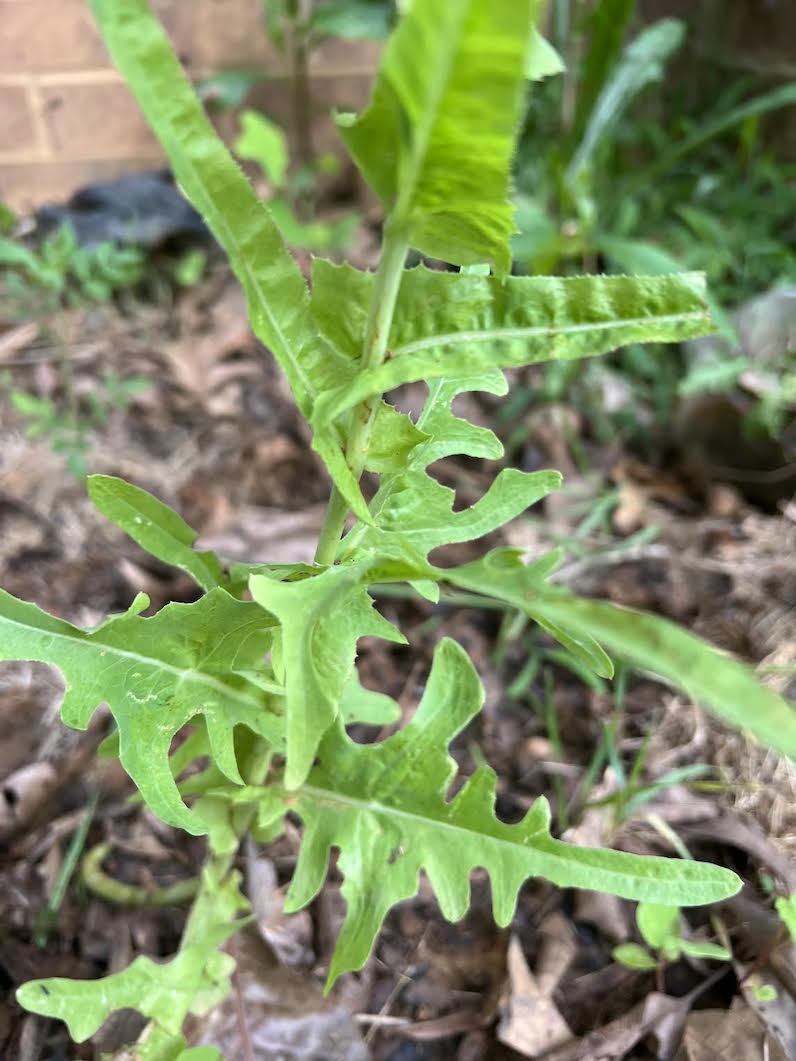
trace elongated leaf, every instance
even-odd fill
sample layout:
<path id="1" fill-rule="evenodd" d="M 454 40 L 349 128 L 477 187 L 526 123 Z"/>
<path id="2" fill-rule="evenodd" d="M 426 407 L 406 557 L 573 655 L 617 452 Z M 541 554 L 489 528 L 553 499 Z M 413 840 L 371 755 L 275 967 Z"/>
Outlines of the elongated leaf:
<path id="1" fill-rule="evenodd" d="M 238 913 L 249 908 L 239 891 L 240 875 L 232 874 L 223 882 L 216 881 L 208 868 L 203 874 L 203 888 L 193 910 L 180 952 L 168 962 L 158 963 L 140 956 L 124 970 L 97 980 L 70 980 L 59 978 L 30 981 L 17 990 L 17 1000 L 26 1010 L 65 1021 L 75 1042 L 83 1042 L 97 1031 L 114 1011 L 132 1008 L 156 1023 L 154 1031 L 136 1056 L 142 1058 L 180 1057 L 181 1027 L 189 1013 L 201 1015 L 207 1012 L 230 991 L 229 977 L 235 966 L 234 958 L 216 949 L 245 922 L 236 919 Z"/>
<path id="2" fill-rule="evenodd" d="M 160 140 L 183 191 L 205 219 L 224 250 L 245 291 L 253 330 L 265 345 L 271 349 L 284 370 L 302 413 L 308 415 L 317 394 L 333 381 L 339 382 L 350 368 L 319 341 L 313 328 L 308 308 L 308 293 L 301 273 L 286 249 L 278 228 L 210 124 L 161 27 L 153 15 L 147 0 L 91 0 L 91 5 L 110 54 L 133 91 L 146 119 Z"/>
<path id="3" fill-rule="evenodd" d="M 540 615 L 596 639 L 632 664 L 660 675 L 710 709 L 723 720 L 748 731 L 767 746 L 796 759 L 796 709 L 776 693 L 759 682 L 752 671 L 668 620 L 602 601 L 574 597 L 565 593 L 548 592 L 535 599 L 534 610 Z"/>
<path id="4" fill-rule="evenodd" d="M 489 768 L 480 768 L 451 802 L 445 800 L 457 767 L 446 751 L 449 743 L 479 709 L 484 696 L 476 672 L 462 648 L 447 639 L 439 643 L 425 693 L 411 724 L 381 744 L 361 747 L 348 739 L 339 724 L 329 732 L 319 748 L 319 762 L 298 792 L 283 794 L 286 805 L 302 819 L 305 829 L 299 860 L 285 907 L 293 911 L 309 903 L 323 885 L 331 847 L 338 847 L 347 915 L 330 970 L 329 983 L 346 970 L 359 968 L 365 961 L 388 908 L 417 892 L 419 869 L 425 869 L 446 919 L 459 920 L 469 905 L 469 874 L 476 866 L 487 868 L 492 880 L 494 917 L 501 926 L 510 923 L 519 887 L 530 876 L 542 876 L 561 886 L 595 888 L 619 895 L 687 905 L 713 901 L 734 893 L 741 884 L 734 874 L 711 865 L 575 847 L 553 839 L 549 833 L 549 809 L 544 798 L 537 801 L 518 825 L 507 826 L 495 817 L 496 778 Z"/>
<path id="5" fill-rule="evenodd" d="M 253 598 L 280 621 L 279 638 L 274 651 L 275 665 L 285 687 L 286 762 L 285 785 L 294 789 L 306 779 L 321 738 L 340 713 L 344 691 L 352 678 L 357 642 L 360 637 L 372 635 L 403 643 L 404 637 L 374 610 L 373 602 L 362 585 L 363 570 L 356 566 L 343 567 L 337 566 L 311 578 L 296 582 L 276 581 L 260 575 L 252 576 L 249 583 Z"/>
<path id="6" fill-rule="evenodd" d="M 190 574 L 206 592 L 222 584 L 224 577 L 218 558 L 211 552 L 195 552 L 192 547 L 198 534 L 174 511 L 147 492 L 116 477 L 104 475 L 88 476 L 88 492 L 96 508 L 123 530 L 139 545 L 157 559 L 180 568 Z"/>
<path id="7" fill-rule="evenodd" d="M 587 21 L 588 47 L 583 63 L 577 91 L 577 102 L 573 127 L 573 140 L 577 143 L 581 138 L 597 101 L 620 56 L 626 28 L 635 11 L 636 0 L 599 0 Z"/>
<path id="8" fill-rule="evenodd" d="M 599 235 L 596 243 L 614 269 L 632 275 L 661 275 L 685 272 L 686 268 L 681 261 L 657 245 L 647 241 L 617 237 L 606 235 Z M 730 317 L 708 288 L 705 293 L 705 300 L 709 308 L 712 319 L 718 331 L 737 343 L 737 336 Z"/>
<path id="9" fill-rule="evenodd" d="M 574 183 L 583 169 L 589 162 L 594 151 L 635 96 L 649 84 L 662 78 L 665 62 L 680 45 L 684 36 L 684 24 L 676 19 L 663 19 L 644 30 L 632 41 L 604 84 L 591 109 L 581 140 L 573 154 L 566 176 L 569 183 Z"/>
<path id="10" fill-rule="evenodd" d="M 508 240 L 513 228 L 509 191 L 509 170 L 523 93 L 528 35 L 537 0 L 423 0 L 404 15 L 385 48 L 371 104 L 359 117 L 341 116 L 340 133 L 358 166 L 394 218 L 405 228 L 409 242 L 423 253 L 458 264 L 491 261 L 505 273 L 510 265 Z"/>
<path id="11" fill-rule="evenodd" d="M 415 380 L 477 375 L 496 368 L 517 367 L 547 360 L 572 359 L 598 355 L 632 342 L 672 342 L 704 334 L 712 330 L 704 295 L 704 277 L 697 273 L 650 277 L 589 276 L 569 278 L 539 277 L 508 277 L 504 282 L 494 277 L 436 272 L 419 267 L 404 274 L 388 343 L 390 357 L 383 365 L 360 373 L 355 380 L 327 391 L 317 402 L 313 422 L 321 430 L 339 415 L 369 397 Z M 361 349 L 364 319 L 373 277 L 348 267 L 317 263 L 313 277 L 313 311 L 317 325 L 340 353 Z M 341 297 L 346 298 L 346 315 L 335 311 Z"/>
<path id="12" fill-rule="evenodd" d="M 646 173 L 652 176 L 715 137 L 719 136 L 749 119 L 762 115 L 771 111 L 796 105 L 796 83 L 790 83 L 779 87 L 738 105 L 729 111 L 706 122 L 667 151 L 661 162 L 649 168 Z"/>
<path id="13" fill-rule="evenodd" d="M 255 603 L 237 601 L 222 589 L 214 589 L 194 604 L 169 604 L 149 619 L 136 614 L 149 604 L 144 594 L 139 596 L 126 614 L 113 617 L 91 631 L 82 630 L 0 590 L 0 659 L 39 661 L 55 665 L 64 675 L 66 689 L 61 711 L 65 724 L 84 730 L 98 705 L 107 702 L 119 728 L 121 762 L 151 809 L 165 821 L 197 835 L 205 831 L 201 820 L 182 803 L 169 768 L 168 754 L 172 738 L 191 717 L 204 715 L 215 762 L 229 780 L 242 784 L 233 748 L 233 727 L 241 723 L 271 742 L 280 740 L 283 721 L 268 710 L 268 696 L 233 673 L 236 668 L 255 668 L 270 647 L 273 624 Z"/>

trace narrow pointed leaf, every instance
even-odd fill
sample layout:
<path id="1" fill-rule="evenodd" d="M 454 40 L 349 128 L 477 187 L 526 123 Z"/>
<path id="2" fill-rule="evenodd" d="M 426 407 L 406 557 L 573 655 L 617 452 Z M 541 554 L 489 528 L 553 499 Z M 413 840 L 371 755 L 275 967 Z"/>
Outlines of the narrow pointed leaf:
<path id="1" fill-rule="evenodd" d="M 572 138 L 576 143 L 580 140 L 600 94 L 620 58 L 626 29 L 636 9 L 636 0 L 601 0 L 588 17 L 587 27 L 588 35 L 588 49 L 584 57 L 577 92 L 577 101 L 573 123 Z"/>
<path id="2" fill-rule="evenodd" d="M 458 264 L 491 261 L 505 273 L 510 265 L 508 240 L 513 230 L 513 214 L 509 199 L 509 172 L 523 92 L 529 30 L 536 7 L 536 0 L 423 0 L 404 15 L 385 47 L 371 104 L 358 118 L 344 115 L 339 121 L 340 132 L 352 156 L 390 213 L 404 226 L 410 243 L 423 253 Z"/>
<path id="3" fill-rule="evenodd" d="M 705 941 L 695 941 L 680 939 L 678 941 L 679 949 L 685 954 L 691 957 L 701 959 L 706 959 L 718 961 L 730 961 L 732 957 L 731 952 L 725 948 L 717 944 Z"/>
<path id="4" fill-rule="evenodd" d="M 544 618 L 564 624 L 566 628 L 596 638 L 610 650 L 635 666 L 658 674 L 711 710 L 721 719 L 748 731 L 765 745 L 796 760 L 796 708 L 757 679 L 752 670 L 668 620 L 602 601 L 574 597 L 564 593 L 551 593 L 547 590 L 534 603 L 534 610 Z"/>
<path id="5" fill-rule="evenodd" d="M 96 508 L 123 530 L 139 545 L 162 562 L 176 566 L 189 573 L 203 589 L 208 591 L 224 583 L 224 576 L 218 559 L 213 552 L 196 552 L 192 547 L 198 535 L 178 514 L 149 493 L 118 478 L 106 475 L 93 475 L 88 477 L 88 492 Z"/>
<path id="6" fill-rule="evenodd" d="M 666 61 L 682 42 L 685 32 L 684 22 L 674 19 L 662 19 L 642 31 L 630 44 L 605 81 L 590 110 L 581 139 L 567 169 L 566 178 L 573 183 L 587 164 L 601 141 L 620 118 L 624 110 L 640 91 L 652 82 L 662 79 Z"/>
<path id="7" fill-rule="evenodd" d="M 224 250 L 245 291 L 253 330 L 280 362 L 301 410 L 308 415 L 316 395 L 333 381 L 338 383 L 347 369 L 317 337 L 310 318 L 306 285 L 265 205 L 258 200 L 252 188 L 208 120 L 147 0 L 91 0 L 91 5 L 111 57 L 128 82 L 148 122 L 162 144 L 182 190 L 205 219 Z"/>
<path id="8" fill-rule="evenodd" d="M 194 716 L 203 714 L 216 764 L 230 780 L 241 783 L 233 745 L 233 727 L 242 723 L 271 742 L 280 739 L 282 721 L 268 710 L 266 695 L 230 672 L 258 664 L 270 647 L 272 623 L 255 603 L 237 601 L 222 589 L 214 589 L 194 604 L 170 604 L 148 619 L 132 611 L 110 618 L 94 630 L 82 630 L 0 590 L 0 659 L 37 661 L 53 664 L 61 671 L 67 684 L 61 709 L 65 724 L 84 730 L 98 705 L 107 703 L 119 728 L 120 760 L 150 808 L 165 821 L 199 835 L 205 831 L 200 819 L 181 800 L 169 767 L 168 752 L 174 735 Z M 139 611 L 149 603 L 142 596 L 134 605 Z"/>
<path id="9" fill-rule="evenodd" d="M 278 619 L 280 626 L 279 658 L 284 672 L 286 744 L 285 785 L 294 789 L 305 780 L 323 734 L 341 713 L 343 697 L 352 678 L 358 638 L 369 635 L 403 643 L 404 637 L 374 610 L 373 602 L 362 585 L 362 569 L 337 566 L 311 578 L 292 583 L 276 581 L 260 575 L 251 576 L 250 588 L 255 601 Z"/>
<path id="10" fill-rule="evenodd" d="M 330 983 L 344 971 L 362 967 L 388 908 L 417 892 L 419 869 L 425 869 L 445 917 L 453 921 L 463 917 L 469 903 L 469 873 L 478 866 L 486 868 L 491 877 L 495 919 L 504 927 L 512 918 L 520 885 L 530 876 L 542 876 L 561 886 L 594 888 L 624 896 L 690 905 L 713 901 L 734 893 L 741 884 L 733 873 L 707 864 L 580 848 L 553 839 L 549 832 L 549 810 L 545 799 L 538 800 L 518 825 L 506 825 L 495 817 L 496 777 L 488 767 L 479 769 L 450 803 L 445 798 L 457 769 L 447 750 L 449 742 L 479 710 L 484 697 L 478 677 L 464 650 L 448 639 L 438 645 L 428 684 L 417 712 L 408 726 L 381 744 L 361 747 L 348 739 L 339 725 L 329 732 L 319 748 L 319 762 L 298 792 L 284 795 L 286 805 L 302 819 L 305 829 L 299 860 L 285 907 L 294 911 L 309 902 L 323 885 L 331 847 L 339 847 L 338 867 L 343 874 L 347 914 L 329 974 Z"/>
<path id="11" fill-rule="evenodd" d="M 327 392 L 317 401 L 313 421 L 319 430 L 344 412 L 368 398 L 415 380 L 474 375 L 498 368 L 517 367 L 547 361 L 595 356 L 633 342 L 674 342 L 712 331 L 703 275 L 696 273 L 648 277 L 593 276 L 565 278 L 545 277 L 510 277 L 503 281 L 495 277 L 437 272 L 421 268 L 407 271 L 402 282 L 388 344 L 390 355 L 386 362 Z M 363 316 L 373 276 L 347 267 L 317 266 L 314 276 L 313 300 L 316 323 L 340 352 L 361 349 Z M 329 301 L 347 295 L 347 320 L 330 325 Z"/>

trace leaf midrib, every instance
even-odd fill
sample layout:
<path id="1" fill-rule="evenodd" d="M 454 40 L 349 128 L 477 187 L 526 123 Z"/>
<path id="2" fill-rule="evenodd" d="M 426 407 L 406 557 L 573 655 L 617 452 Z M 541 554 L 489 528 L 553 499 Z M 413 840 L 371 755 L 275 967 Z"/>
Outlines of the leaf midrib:
<path id="1" fill-rule="evenodd" d="M 410 153 L 410 166 L 400 191 L 395 212 L 396 218 L 404 222 L 411 213 L 412 205 L 416 196 L 421 173 L 425 166 L 428 154 L 429 143 L 436 123 L 441 104 L 449 87 L 455 59 L 470 12 L 471 2 L 468 0 L 463 7 L 455 34 L 451 34 L 449 45 L 442 54 L 437 53 L 435 68 L 437 76 L 432 78 L 413 140 L 413 149 Z"/>
<path id="2" fill-rule="evenodd" d="M 557 326 L 505 327 L 474 331 L 459 331 L 428 336 L 393 348 L 391 364 L 400 356 L 420 352 L 431 348 L 467 343 L 471 344 L 497 341 L 514 338 L 520 339 L 564 336 L 626 328 L 644 325 L 661 325 L 705 321 L 710 318 L 705 310 L 696 310 L 685 313 L 627 318 L 615 318 L 609 321 Z"/>
<path id="3" fill-rule="evenodd" d="M 374 801 L 365 800 L 309 785 L 303 785 L 298 794 L 345 807 L 357 812 L 369 812 L 403 820 L 417 827 L 435 827 L 482 842 L 487 841 L 508 847 L 512 851 L 518 852 L 525 851 L 561 864 L 573 863 L 584 872 L 590 867 L 579 859 L 567 857 L 570 851 L 574 853 L 596 850 L 565 843 L 552 837 L 544 827 L 519 841 L 468 828 L 456 823 L 403 810 Z M 611 878 L 624 882 L 625 889 L 632 886 L 634 881 L 647 887 L 654 878 L 654 872 L 645 875 L 604 867 L 591 867 L 602 879 Z M 673 879 L 666 882 L 669 886 L 684 885 L 696 886 L 700 884 L 710 887 L 713 882 L 684 879 L 680 881 Z M 286 802 L 290 802 L 298 793 L 285 792 Z M 507 829 L 516 828 L 495 820 L 496 825 Z M 545 875 L 542 869 L 530 871 L 535 875 Z M 483 860 L 472 864 L 490 868 Z M 421 863 L 426 862 L 423 855 Z"/>
<path id="4" fill-rule="evenodd" d="M 0 627 L 5 623 L 33 635 L 37 638 L 46 637 L 60 640 L 90 649 L 103 650 L 117 657 L 139 663 L 146 667 L 171 674 L 181 682 L 189 682 L 205 685 L 247 706 L 258 708 L 262 706 L 259 700 L 254 699 L 199 670 L 180 668 L 159 659 L 122 649 L 88 635 L 81 636 L 60 631 L 44 630 L 36 626 L 0 615 Z M 47 659 L 60 669 L 67 670 L 61 664 Z"/>

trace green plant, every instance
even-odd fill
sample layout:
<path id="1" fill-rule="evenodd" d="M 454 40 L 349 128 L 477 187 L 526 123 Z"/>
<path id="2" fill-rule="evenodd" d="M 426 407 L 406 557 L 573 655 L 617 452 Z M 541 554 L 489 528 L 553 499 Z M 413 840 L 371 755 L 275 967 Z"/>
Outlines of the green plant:
<path id="1" fill-rule="evenodd" d="M 0 379 L 0 391 L 6 390 L 11 405 L 22 416 L 25 434 L 31 439 L 46 438 L 54 452 L 65 455 L 69 471 L 79 479 L 87 474 L 86 458 L 93 436 L 106 424 L 113 410 L 127 410 L 132 397 L 151 388 L 150 380 L 140 377 L 122 379 L 113 373 L 107 373 L 83 400 L 78 400 L 74 393 L 69 394 L 66 408 L 53 399 L 39 397 L 24 390 L 6 387 Z"/>
<path id="2" fill-rule="evenodd" d="M 72 227 L 65 225 L 42 241 L 38 248 L 30 248 L 10 237 L 0 236 L 0 283 L 8 308 L 5 312 L 13 316 L 42 316 L 65 306 L 73 306 L 88 302 L 106 302 L 118 291 L 137 285 L 143 277 L 145 257 L 141 249 L 104 242 L 92 247 L 80 247 Z"/>
<path id="3" fill-rule="evenodd" d="M 768 113 L 796 103 L 796 83 L 772 88 L 761 78 L 733 76 L 696 49 L 696 30 L 669 18 L 635 30 L 636 0 L 561 0 L 556 6 L 558 27 L 571 27 L 560 43 L 568 61 L 564 77 L 548 83 L 530 102 L 516 163 L 518 232 L 511 247 L 519 266 L 528 272 L 659 274 L 691 268 L 707 272 L 712 314 L 732 347 L 737 338 L 727 310 L 778 282 L 794 282 L 793 164 L 777 157 L 761 123 Z M 543 390 L 553 401 L 565 397 L 585 411 L 597 437 L 639 433 L 646 410 L 665 423 L 689 365 L 672 357 L 664 367 L 654 350 L 637 347 L 618 353 L 614 362 L 629 393 L 617 411 L 602 396 L 603 369 L 587 365 L 552 365 L 543 378 Z M 682 69 L 655 95 L 649 86 L 664 79 L 665 68 L 685 46 L 697 77 L 689 79 Z M 782 403 L 772 412 L 763 400 L 754 416 L 774 436 L 782 428 Z M 712 377 L 724 392 L 732 387 L 735 374 L 724 362 Z"/>
<path id="4" fill-rule="evenodd" d="M 340 166 L 337 157 L 331 154 L 312 159 L 313 163 L 292 176 L 288 171 L 288 143 L 284 131 L 264 114 L 251 110 L 244 110 L 240 116 L 241 132 L 234 145 L 235 152 L 240 158 L 257 162 L 269 184 L 268 207 L 282 235 L 289 245 L 314 251 L 343 251 L 349 246 L 360 217 L 351 211 L 332 221 L 305 221 L 301 219 L 303 197 L 312 194 L 319 175 L 332 173 Z"/>
<path id="5" fill-rule="evenodd" d="M 621 944 L 612 951 L 615 960 L 630 969 L 660 971 L 665 964 L 678 961 L 682 956 L 720 961 L 730 961 L 732 956 L 727 949 L 711 942 L 690 940 L 682 936 L 681 911 L 676 907 L 640 902 L 636 911 L 636 923 L 646 948 L 632 942 Z"/>
<path id="6" fill-rule="evenodd" d="M 561 886 L 598 888 L 638 900 L 684 905 L 710 902 L 736 892 L 741 882 L 721 866 L 571 846 L 551 836 L 548 803 L 541 797 L 517 825 L 495 817 L 496 777 L 480 766 L 452 799 L 446 798 L 457 771 L 448 747 L 480 709 L 484 691 L 465 651 L 449 638 L 439 642 L 420 706 L 409 724 L 379 744 L 354 744 L 344 728 L 353 721 L 394 722 L 400 713 L 394 700 L 361 686 L 354 661 L 359 637 L 405 640 L 376 610 L 369 589 L 384 583 L 406 583 L 433 601 L 444 584 L 507 604 L 531 616 L 599 674 L 610 675 L 613 665 L 596 638 L 632 662 L 662 674 L 781 752 L 796 753 L 796 717 L 786 702 L 756 681 L 751 672 L 668 622 L 558 590 L 545 582 L 560 558 L 556 551 L 526 564 L 517 549 L 497 548 L 459 567 L 442 567 L 429 556 L 438 546 L 482 538 L 557 487 L 558 473 L 502 470 L 480 502 L 454 513 L 454 497 L 426 469 L 452 453 L 497 459 L 502 449 L 492 433 L 455 416 L 450 404 L 463 391 L 506 392 L 502 368 L 553 358 L 592 356 L 629 340 L 671 340 L 710 329 L 700 278 L 509 278 L 509 166 L 522 95 L 534 0 L 430 0 L 412 5 L 386 46 L 371 105 L 359 117 L 343 116 L 340 134 L 385 205 L 382 257 L 375 275 L 316 260 L 310 294 L 273 221 L 212 130 L 145 0 L 92 0 L 105 41 L 171 159 L 178 181 L 223 244 L 247 294 L 253 327 L 283 368 L 334 484 L 314 564 L 224 566 L 215 554 L 194 552 L 195 532 L 153 496 L 110 476 L 93 476 L 88 488 L 96 507 L 152 554 L 189 572 L 205 594 L 193 604 L 171 604 L 145 619 L 146 596 L 93 630 L 83 630 L 6 594 L 0 594 L 0 655 L 48 661 L 65 674 L 64 722 L 85 728 L 99 700 L 108 704 L 118 728 L 104 750 L 118 757 L 151 810 L 173 826 L 208 837 L 208 856 L 179 952 L 163 965 L 141 956 L 128 968 L 98 981 L 33 980 L 17 992 L 23 1007 L 66 1020 L 73 1038 L 84 1040 L 118 1007 L 135 1007 L 150 1020 L 135 1051 L 144 1060 L 190 1058 L 181 1031 L 187 1013 L 204 1013 L 229 990 L 233 959 L 218 948 L 248 919 L 233 859 L 245 832 L 264 842 L 280 835 L 288 812 L 303 823 L 303 842 L 285 907 L 292 912 L 310 903 L 324 884 L 331 849 L 336 847 L 347 909 L 328 979 L 364 965 L 388 908 L 415 893 L 424 868 L 447 919 L 458 919 L 469 905 L 469 871 L 480 865 L 490 872 L 496 921 L 508 924 L 523 880 L 538 874 Z M 409 246 L 463 267 L 491 261 L 496 274 L 403 269 Z M 425 379 L 429 396 L 416 422 L 382 397 L 400 384 Z M 369 503 L 359 487 L 365 469 L 381 477 Z"/>

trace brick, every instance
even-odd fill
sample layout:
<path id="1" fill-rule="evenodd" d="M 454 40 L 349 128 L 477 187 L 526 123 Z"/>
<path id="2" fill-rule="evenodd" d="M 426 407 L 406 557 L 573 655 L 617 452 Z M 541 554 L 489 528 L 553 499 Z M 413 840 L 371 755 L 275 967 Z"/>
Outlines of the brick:
<path id="1" fill-rule="evenodd" d="M 115 79 L 106 81 L 48 83 L 41 88 L 45 124 L 48 130 L 53 154 L 63 160 L 130 158 L 153 159 L 161 158 L 161 151 L 154 136 L 149 129 L 130 91 L 123 82 Z"/>
<path id="2" fill-rule="evenodd" d="M 68 70 L 110 65 L 107 54 L 94 26 L 87 0 L 0 0 L 0 69 L 5 73 L 31 73 L 58 70 Z"/>
<path id="3" fill-rule="evenodd" d="M 0 85 L 0 155 L 36 154 L 38 149 L 32 105 L 29 89 L 23 85 Z"/>
<path id="4" fill-rule="evenodd" d="M 198 24 L 196 28 L 196 54 L 198 63 L 205 69 L 220 70 L 225 68 L 260 67 L 271 76 L 284 68 L 284 61 L 269 42 L 264 29 L 262 0 L 193 0 L 198 6 Z"/>
<path id="5" fill-rule="evenodd" d="M 108 180 L 136 170 L 151 168 L 134 160 L 119 159 L 110 161 L 104 160 L 99 161 L 4 164 L 0 163 L 0 201 L 7 203 L 15 212 L 26 213 L 45 203 L 63 203 L 78 189 L 91 182 Z"/>
<path id="6" fill-rule="evenodd" d="M 108 54 L 97 30 L 87 0 L 0 0 L 0 69 L 4 74 L 61 72 L 111 66 Z M 185 63 L 192 65 L 195 30 L 197 19 L 195 0 L 155 0 L 154 7 L 174 41 L 176 49 Z"/>

